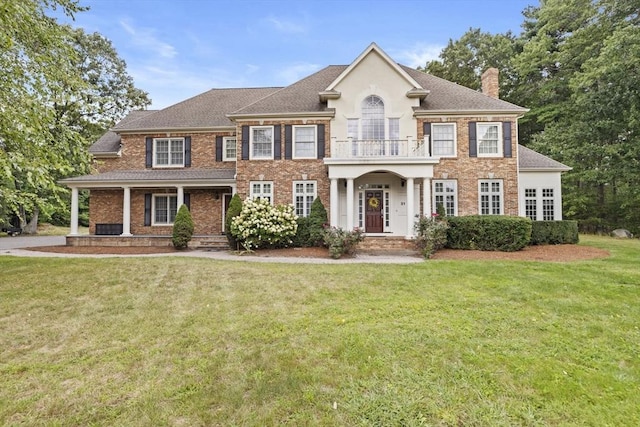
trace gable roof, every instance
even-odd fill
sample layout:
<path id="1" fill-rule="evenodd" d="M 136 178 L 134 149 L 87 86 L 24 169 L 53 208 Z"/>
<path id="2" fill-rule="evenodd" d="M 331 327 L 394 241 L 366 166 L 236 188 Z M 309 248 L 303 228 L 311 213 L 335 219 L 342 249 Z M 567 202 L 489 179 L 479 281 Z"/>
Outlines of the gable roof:
<path id="1" fill-rule="evenodd" d="M 118 153 L 120 149 L 121 139 L 119 135 L 112 131 L 108 131 L 97 140 L 89 149 L 90 153 L 97 156 L 104 155 L 110 155 Z M 116 125 L 125 125 L 130 122 L 135 121 L 156 112 L 157 110 L 135 110 L 130 112 Z"/>
<path id="2" fill-rule="evenodd" d="M 267 88 L 241 88 L 213 89 L 181 102 L 134 121 L 120 122 L 112 130 L 117 132 L 130 131 L 137 131 L 191 129 L 209 129 L 218 127 L 235 128 L 233 123 L 226 114 L 258 100 L 280 89 L 280 88 L 269 87 Z"/>
<path id="3" fill-rule="evenodd" d="M 520 171 L 528 171 L 532 172 L 537 171 L 551 171 L 560 172 L 573 170 L 572 168 L 550 158 L 533 150 L 521 145 L 518 145 L 518 162 Z"/>
<path id="4" fill-rule="evenodd" d="M 423 89 L 417 81 L 416 81 L 408 74 L 381 49 L 377 45 L 376 43 L 371 43 L 338 77 L 333 81 L 329 85 L 325 90 L 328 91 L 333 91 L 338 84 L 370 54 L 373 52 L 377 53 L 390 67 L 406 80 L 408 84 L 417 89 Z"/>

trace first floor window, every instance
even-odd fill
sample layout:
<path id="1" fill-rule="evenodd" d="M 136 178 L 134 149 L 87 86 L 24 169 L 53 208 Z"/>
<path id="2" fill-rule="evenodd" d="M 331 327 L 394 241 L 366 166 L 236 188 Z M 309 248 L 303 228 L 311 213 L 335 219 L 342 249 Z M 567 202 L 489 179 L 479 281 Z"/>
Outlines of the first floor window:
<path id="1" fill-rule="evenodd" d="M 316 126 L 293 126 L 294 142 L 294 149 L 293 158 L 316 158 Z"/>
<path id="2" fill-rule="evenodd" d="M 490 157 L 502 156 L 501 148 L 503 146 L 500 144 L 501 134 L 501 126 L 497 123 L 477 123 L 477 153 L 479 157 L 485 156 Z"/>
<path id="3" fill-rule="evenodd" d="M 270 126 L 266 127 L 251 127 L 251 159 L 273 159 L 273 142 L 274 140 L 273 127 Z"/>
<path id="4" fill-rule="evenodd" d="M 525 216 L 533 221 L 537 220 L 537 189 L 525 189 Z"/>
<path id="5" fill-rule="evenodd" d="M 261 198 L 269 200 L 272 205 L 273 203 L 273 183 L 265 181 L 261 181 L 257 182 L 250 182 L 250 197 L 254 199 Z"/>
<path id="6" fill-rule="evenodd" d="M 174 222 L 177 210 L 177 195 L 154 195 L 153 200 L 153 209 L 154 225 L 168 225 Z"/>
<path id="7" fill-rule="evenodd" d="M 435 124 L 435 123 L 431 125 L 432 127 L 432 148 L 433 156 L 439 157 L 440 156 L 455 156 L 456 152 L 455 151 L 456 147 L 455 140 L 456 142 L 455 126 L 453 123 L 441 124 Z"/>
<path id="8" fill-rule="evenodd" d="M 481 180 L 479 183 L 479 210 L 481 215 L 500 215 L 503 213 L 502 198 L 503 200 L 502 191 L 502 180 Z"/>
<path id="9" fill-rule="evenodd" d="M 162 167 L 163 166 L 184 166 L 184 138 L 154 138 L 154 166 Z"/>
<path id="10" fill-rule="evenodd" d="M 223 140 L 224 144 L 223 145 L 223 161 L 236 161 L 237 152 L 236 143 L 236 137 L 224 137 Z"/>
<path id="11" fill-rule="evenodd" d="M 555 219 L 554 204 L 554 192 L 553 187 L 549 189 L 542 189 L 542 205 L 543 221 L 550 221 Z"/>
<path id="12" fill-rule="evenodd" d="M 316 181 L 294 181 L 294 204 L 296 215 L 303 217 L 309 217 L 311 206 L 317 195 L 316 188 Z"/>
<path id="13" fill-rule="evenodd" d="M 442 205 L 444 208 L 447 216 L 457 216 L 457 181 L 453 180 L 433 180 L 433 209 L 437 209 L 438 205 Z"/>

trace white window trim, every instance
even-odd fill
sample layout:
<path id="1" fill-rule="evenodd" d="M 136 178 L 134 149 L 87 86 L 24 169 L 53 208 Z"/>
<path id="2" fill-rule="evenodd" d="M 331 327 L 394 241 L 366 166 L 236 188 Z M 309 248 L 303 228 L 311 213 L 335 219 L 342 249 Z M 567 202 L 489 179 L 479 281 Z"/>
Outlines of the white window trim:
<path id="1" fill-rule="evenodd" d="M 154 168 L 174 168 L 185 167 L 186 148 L 185 145 L 185 138 L 175 137 L 161 137 L 157 138 L 153 138 L 153 151 L 152 155 L 153 165 Z M 167 140 L 169 149 L 168 154 L 168 164 L 157 164 L 157 151 L 156 149 L 158 140 Z M 171 164 L 171 141 L 176 141 L 181 139 L 182 143 L 182 164 Z"/>
<path id="2" fill-rule="evenodd" d="M 223 161 L 234 161 L 234 163 L 237 159 L 237 141 L 236 137 L 228 136 L 227 137 L 223 137 L 222 158 Z M 236 156 L 232 158 L 228 157 L 227 154 L 227 143 L 232 140 L 233 140 L 236 146 L 235 148 L 236 150 Z"/>
<path id="3" fill-rule="evenodd" d="M 176 198 L 176 204 L 177 202 L 177 194 L 167 193 L 154 193 L 152 195 L 151 218 L 151 226 L 173 226 L 174 222 L 169 222 L 165 223 L 161 222 L 156 222 L 156 198 L 159 197 Z M 177 211 L 176 214 L 177 216 Z"/>
<path id="4" fill-rule="evenodd" d="M 504 215 L 504 207 L 505 203 L 504 194 L 504 181 L 501 179 L 483 179 L 478 181 L 478 215 Z M 486 214 L 482 214 L 482 204 L 481 197 L 483 193 L 481 191 L 481 183 L 488 183 L 491 190 L 491 184 L 496 182 L 500 183 L 500 194 L 499 192 L 500 200 L 500 212 L 497 214 L 492 213 Z M 490 196 L 495 193 L 490 191 L 488 194 Z M 490 211 L 491 209 L 491 197 L 490 198 Z"/>
<path id="5" fill-rule="evenodd" d="M 432 180 L 432 208 L 435 213 L 437 208 L 436 200 L 436 196 L 440 193 L 436 193 L 436 183 L 453 183 L 454 192 L 452 193 L 454 197 L 454 212 L 453 216 L 458 216 L 458 191 L 457 180 L 453 179 L 438 179 L 436 180 Z M 445 192 L 443 193 L 446 198 L 447 193 Z"/>
<path id="6" fill-rule="evenodd" d="M 306 197 L 310 194 L 305 193 L 299 194 L 301 193 L 296 193 L 296 184 L 301 184 L 305 186 L 305 188 L 307 184 L 313 183 L 314 188 L 313 195 L 312 204 L 316 197 L 317 199 L 317 194 L 318 188 L 317 181 L 313 180 L 301 180 L 297 181 L 293 181 L 292 187 L 293 201 L 294 210 L 297 210 L 296 201 L 296 197 L 300 195 Z M 309 208 L 309 212 L 303 212 L 303 215 L 299 215 L 302 217 L 308 217 L 310 213 L 310 206 Z"/>
<path id="7" fill-rule="evenodd" d="M 503 141 L 502 122 L 476 122 L 476 149 L 477 157 L 490 158 L 496 158 L 503 157 Z M 487 153 L 489 154 L 480 153 L 480 144 L 481 140 L 480 135 L 481 135 L 480 128 L 482 126 L 490 126 L 493 125 L 497 126 L 498 134 L 497 149 L 497 153 Z"/>
<path id="8" fill-rule="evenodd" d="M 274 202 L 274 186 L 273 181 L 249 181 L 249 196 L 253 199 L 264 198 L 264 195 L 269 195 L 270 202 L 273 206 Z M 253 192 L 253 188 L 255 184 L 259 184 L 261 187 L 260 194 L 256 196 Z M 264 184 L 270 184 L 271 193 L 264 193 Z"/>
<path id="9" fill-rule="evenodd" d="M 434 137 L 433 139 L 434 131 L 434 127 L 443 126 L 453 126 L 453 153 L 448 155 L 436 155 L 434 152 L 433 157 L 436 158 L 457 158 L 457 123 L 432 123 L 431 126 L 432 127 L 431 131 L 430 140 L 433 154 L 434 150 Z"/>
<path id="10" fill-rule="evenodd" d="M 292 159 L 313 159 L 317 158 L 317 146 L 318 142 L 317 129 L 317 125 L 293 125 L 292 128 Z M 313 154 L 310 156 L 296 156 L 296 128 L 312 128 L 314 135 L 314 145 Z"/>
<path id="11" fill-rule="evenodd" d="M 274 147 L 275 133 L 274 126 L 250 126 L 249 157 L 250 160 L 274 160 Z M 257 157 L 253 155 L 254 149 L 253 144 L 254 132 L 252 132 L 256 129 L 271 129 L 271 156 Z"/>

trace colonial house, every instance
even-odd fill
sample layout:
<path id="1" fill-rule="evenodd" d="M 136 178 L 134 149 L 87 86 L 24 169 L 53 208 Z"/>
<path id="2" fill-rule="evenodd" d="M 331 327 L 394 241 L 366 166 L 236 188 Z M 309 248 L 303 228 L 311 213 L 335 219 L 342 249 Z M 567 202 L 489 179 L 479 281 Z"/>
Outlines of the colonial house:
<path id="1" fill-rule="evenodd" d="M 166 244 L 177 209 L 187 203 L 194 219 L 196 236 L 219 236 L 224 233 L 224 215 L 231 196 L 268 198 L 273 204 L 293 204 L 298 215 L 307 216 L 312 202 L 318 196 L 327 208 L 331 225 L 349 229 L 360 227 L 369 236 L 411 239 L 417 215 L 431 215 L 441 203 L 449 215 L 521 215 L 537 220 L 562 220 L 560 175 L 570 168 L 518 144 L 517 121 L 528 109 L 498 99 L 498 70 L 489 68 L 483 76 L 482 93 L 398 64 L 373 42 L 349 65 L 332 65 L 286 87 L 214 89 L 159 111 L 134 111 L 91 146 L 98 173 L 62 180 L 72 191 L 72 221 L 68 244 L 81 245 L 127 244 L 132 245 Z M 90 236 L 78 236 L 78 190 L 90 190 Z"/>

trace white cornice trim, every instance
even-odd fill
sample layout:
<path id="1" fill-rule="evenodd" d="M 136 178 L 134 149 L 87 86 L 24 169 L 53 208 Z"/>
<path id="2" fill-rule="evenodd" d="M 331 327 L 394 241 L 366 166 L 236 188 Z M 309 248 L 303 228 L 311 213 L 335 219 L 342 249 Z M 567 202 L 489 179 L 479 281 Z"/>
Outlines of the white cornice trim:
<path id="1" fill-rule="evenodd" d="M 155 133 L 199 133 L 235 131 L 235 125 L 229 126 L 196 127 L 187 127 L 183 128 L 167 127 L 150 128 L 132 129 L 111 129 L 111 131 L 120 135 L 125 134 Z"/>
<path id="2" fill-rule="evenodd" d="M 244 120 L 275 119 L 274 118 L 285 120 L 289 119 L 312 118 L 331 118 L 335 117 L 335 109 L 329 109 L 319 112 L 309 112 L 287 113 L 267 113 L 237 114 L 228 114 L 227 117 L 235 121 Z"/>
<path id="3" fill-rule="evenodd" d="M 201 188 L 206 187 L 208 188 L 233 186 L 237 184 L 235 179 L 187 179 L 183 180 L 127 180 L 95 181 L 90 180 L 82 181 L 72 181 L 68 182 L 64 180 L 58 182 L 70 188 L 122 188 L 126 187 L 133 188 L 148 188 L 185 187 L 196 187 Z"/>

